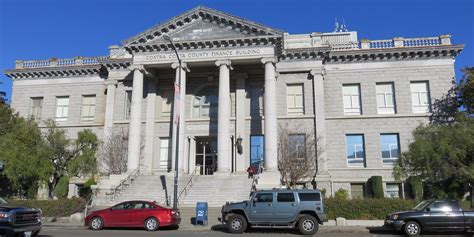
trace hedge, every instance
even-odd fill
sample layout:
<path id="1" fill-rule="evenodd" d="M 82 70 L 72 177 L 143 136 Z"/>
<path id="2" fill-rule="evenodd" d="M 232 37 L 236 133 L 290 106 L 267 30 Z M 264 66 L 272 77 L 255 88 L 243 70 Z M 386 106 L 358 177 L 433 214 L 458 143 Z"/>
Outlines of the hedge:
<path id="1" fill-rule="evenodd" d="M 77 198 L 65 199 L 53 200 L 8 200 L 11 205 L 18 206 L 26 206 L 38 208 L 42 208 L 41 209 L 43 213 L 43 216 L 50 217 L 67 217 L 77 212 L 83 212 L 86 202 L 84 199 Z"/>
<path id="2" fill-rule="evenodd" d="M 347 219 L 374 220 L 380 219 L 384 219 L 387 214 L 394 212 L 400 211 L 409 210 L 416 206 L 417 202 L 413 200 L 393 199 L 357 199 L 345 200 L 333 198 L 329 198 L 324 200 L 324 204 L 325 212 L 329 220 L 330 219 L 334 219 L 338 217 L 343 217 Z"/>

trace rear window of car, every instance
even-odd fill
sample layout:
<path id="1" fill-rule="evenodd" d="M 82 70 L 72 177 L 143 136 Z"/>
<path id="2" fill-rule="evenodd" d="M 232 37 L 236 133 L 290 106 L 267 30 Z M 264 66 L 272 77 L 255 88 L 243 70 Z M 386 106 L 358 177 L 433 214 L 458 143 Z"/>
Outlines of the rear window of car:
<path id="1" fill-rule="evenodd" d="M 313 192 L 315 193 L 298 193 L 300 201 L 321 201 L 321 198 L 320 193 Z"/>
<path id="2" fill-rule="evenodd" d="M 277 196 L 277 201 L 280 202 L 295 202 L 295 198 L 293 193 L 278 193 Z"/>

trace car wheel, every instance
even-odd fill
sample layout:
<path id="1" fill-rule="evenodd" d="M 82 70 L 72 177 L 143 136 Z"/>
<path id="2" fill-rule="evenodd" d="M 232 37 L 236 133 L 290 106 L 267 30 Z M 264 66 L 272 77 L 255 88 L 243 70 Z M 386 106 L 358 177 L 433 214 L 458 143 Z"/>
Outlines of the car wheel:
<path id="1" fill-rule="evenodd" d="M 144 225 L 146 230 L 149 231 L 154 231 L 158 230 L 159 226 L 159 222 L 156 218 L 152 217 L 151 217 L 147 219 L 146 218 Z"/>
<path id="2" fill-rule="evenodd" d="M 298 228 L 301 234 L 306 235 L 311 235 L 315 234 L 318 230 L 319 228 L 319 224 L 316 218 L 310 215 L 303 215 L 298 222 Z"/>
<path id="3" fill-rule="evenodd" d="M 89 228 L 92 230 L 99 230 L 103 229 L 104 223 L 102 218 L 100 217 L 93 217 L 90 222 L 89 224 Z"/>
<path id="4" fill-rule="evenodd" d="M 237 234 L 240 234 L 244 232 L 247 228 L 248 223 L 244 216 L 243 216 L 239 214 L 231 214 L 228 219 L 227 224 L 229 232 Z"/>
<path id="5" fill-rule="evenodd" d="M 417 222 L 413 221 L 410 221 L 405 224 L 404 229 L 405 234 L 409 236 L 418 236 L 421 232 L 422 228 L 421 227 Z"/>

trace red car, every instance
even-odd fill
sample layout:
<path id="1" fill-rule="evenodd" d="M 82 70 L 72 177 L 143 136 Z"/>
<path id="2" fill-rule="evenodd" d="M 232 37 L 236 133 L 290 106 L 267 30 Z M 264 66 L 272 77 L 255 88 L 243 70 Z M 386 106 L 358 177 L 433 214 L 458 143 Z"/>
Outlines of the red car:
<path id="1" fill-rule="evenodd" d="M 93 230 L 100 230 L 105 227 L 143 227 L 149 231 L 156 231 L 159 227 L 170 226 L 178 226 L 181 221 L 180 212 L 160 206 L 155 203 L 146 201 L 128 201 L 116 205 L 110 208 L 95 211 L 86 216 L 85 219 L 84 224 Z"/>

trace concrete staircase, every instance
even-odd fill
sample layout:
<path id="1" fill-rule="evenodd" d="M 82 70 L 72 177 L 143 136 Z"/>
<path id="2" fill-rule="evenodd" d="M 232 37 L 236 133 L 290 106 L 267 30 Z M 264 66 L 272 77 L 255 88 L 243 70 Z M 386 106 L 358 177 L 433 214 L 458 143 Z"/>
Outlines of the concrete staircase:
<path id="1" fill-rule="evenodd" d="M 194 207 L 197 202 L 207 202 L 209 207 L 220 207 L 229 201 L 234 202 L 248 200 L 252 183 L 252 179 L 249 179 L 247 175 L 239 174 L 214 174 L 216 175 L 202 176 L 195 176 L 192 186 L 185 197 L 180 199 L 179 204 L 180 207 Z"/>

